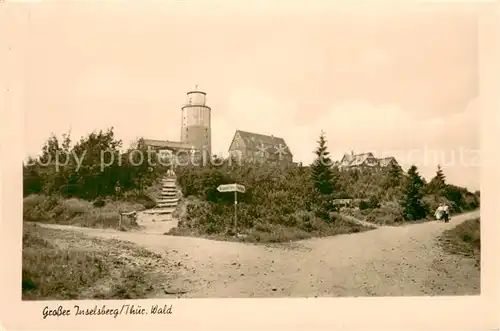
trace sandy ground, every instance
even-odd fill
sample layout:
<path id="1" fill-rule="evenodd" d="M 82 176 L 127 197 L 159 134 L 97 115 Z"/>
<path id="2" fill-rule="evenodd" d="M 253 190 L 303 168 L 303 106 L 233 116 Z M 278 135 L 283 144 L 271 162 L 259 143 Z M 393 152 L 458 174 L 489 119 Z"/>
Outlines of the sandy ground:
<path id="1" fill-rule="evenodd" d="M 455 295 L 480 294 L 480 274 L 472 259 L 446 254 L 436 244 L 436 237 L 443 232 L 470 218 L 479 217 L 479 210 L 453 217 L 450 223 L 432 222 L 395 227 L 380 227 L 374 230 L 361 233 L 306 240 L 284 245 L 258 245 L 230 242 L 214 241 L 198 238 L 161 235 L 176 224 L 175 220 L 167 220 L 140 218 L 145 230 L 130 232 L 41 224 L 46 227 L 68 229 L 103 238 L 113 238 L 131 242 L 161 254 L 169 261 L 168 273 L 175 273 L 175 281 L 161 286 L 168 291 L 156 290 L 155 297 L 170 297 L 168 293 L 183 292 L 182 297 L 299 297 L 382 296 Z M 167 267 L 160 264 L 158 272 Z M 179 269 L 171 270 L 173 264 Z"/>

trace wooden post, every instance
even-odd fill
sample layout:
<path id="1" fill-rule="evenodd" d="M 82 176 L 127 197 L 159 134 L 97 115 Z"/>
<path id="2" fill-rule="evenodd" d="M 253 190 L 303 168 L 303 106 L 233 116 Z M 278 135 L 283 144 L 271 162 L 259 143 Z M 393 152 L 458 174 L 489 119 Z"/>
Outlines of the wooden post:
<path id="1" fill-rule="evenodd" d="M 123 217 L 121 212 L 119 212 L 119 228 L 121 228 L 122 222 L 122 217 Z"/>
<path id="2" fill-rule="evenodd" d="M 237 191 L 235 191 L 234 194 L 234 213 L 235 211 L 234 218 L 234 226 L 235 236 L 237 233 Z"/>

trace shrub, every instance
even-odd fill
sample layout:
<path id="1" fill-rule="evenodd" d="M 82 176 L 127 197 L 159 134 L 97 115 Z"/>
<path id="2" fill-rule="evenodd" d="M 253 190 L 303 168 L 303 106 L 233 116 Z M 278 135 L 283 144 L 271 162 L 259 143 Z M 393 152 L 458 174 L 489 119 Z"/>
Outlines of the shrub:
<path id="1" fill-rule="evenodd" d="M 116 228 L 119 223 L 119 212 L 139 211 L 145 208 L 143 205 L 120 201 L 109 200 L 101 207 L 95 207 L 93 203 L 77 198 L 66 199 L 56 196 L 48 197 L 37 195 L 24 198 L 23 207 L 23 219 L 26 221 L 48 223 L 65 224 L 78 225 L 88 227 Z M 124 225 L 128 228 L 136 226 L 133 222 L 129 222 Z"/>
<path id="2" fill-rule="evenodd" d="M 178 181 L 185 197 L 183 207 L 185 211 L 179 222 L 178 229 L 171 230 L 170 234 L 204 234 L 212 236 L 224 236 L 234 230 L 234 193 L 221 193 L 216 190 L 217 186 L 226 183 L 240 183 L 246 187 L 246 193 L 238 194 L 237 217 L 237 231 L 248 235 L 247 239 L 262 242 L 297 239 L 320 235 L 330 235 L 338 232 L 349 233 L 348 228 L 353 224 L 345 224 L 343 228 L 336 225 L 338 215 L 328 197 L 319 198 L 315 193 L 309 168 L 292 166 L 281 166 L 245 164 L 237 167 L 231 167 L 226 164 L 220 166 L 194 167 L 183 167 L 177 171 Z"/>
<path id="3" fill-rule="evenodd" d="M 96 207 L 103 207 L 105 205 L 105 201 L 101 199 L 98 200 L 94 202 L 93 201 L 93 206 Z"/>
<path id="4" fill-rule="evenodd" d="M 124 153 L 120 153 L 122 142 L 114 137 L 113 127 L 105 131 L 93 132 L 72 146 L 72 142 L 69 135 L 63 135 L 62 143 L 54 134 L 48 139 L 43 148 L 42 155 L 36 160 L 31 158 L 29 164 L 23 164 L 23 174 L 24 196 L 32 194 L 59 195 L 65 198 L 74 197 L 91 201 L 96 200 L 98 208 L 103 200 L 123 195 L 129 192 L 133 192 L 138 196 L 146 193 L 148 187 L 152 186 L 167 170 L 158 160 L 158 156 L 154 153 L 150 153 L 152 162 L 133 162 L 135 154 L 131 154 L 136 148 L 144 154 L 148 152 L 142 143 L 141 139 L 134 144 Z M 85 155 L 80 166 L 71 156 L 66 165 L 56 168 L 56 155 L 69 155 L 70 153 L 80 156 Z M 104 162 L 112 161 L 111 154 L 115 161 L 101 169 L 101 155 L 104 151 Z M 37 160 L 41 161 L 46 165 L 42 166 Z"/>

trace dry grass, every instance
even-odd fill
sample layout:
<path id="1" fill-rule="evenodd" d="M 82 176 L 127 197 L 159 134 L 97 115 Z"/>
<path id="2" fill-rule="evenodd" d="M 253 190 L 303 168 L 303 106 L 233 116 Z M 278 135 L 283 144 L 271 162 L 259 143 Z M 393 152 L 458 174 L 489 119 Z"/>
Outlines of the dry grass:
<path id="1" fill-rule="evenodd" d="M 480 269 L 480 219 L 478 218 L 463 222 L 452 229 L 445 231 L 439 238 L 439 242 L 440 244 L 446 252 L 473 258 L 476 260 L 476 266 Z"/>
<path id="2" fill-rule="evenodd" d="M 115 240 L 103 240 L 87 237 L 83 235 L 68 231 L 49 229 L 34 225 L 25 223 L 23 237 L 22 284 L 22 300 L 105 299 L 125 299 L 146 298 L 154 289 L 154 285 L 164 280 L 166 276 L 157 274 L 155 267 L 166 264 L 165 259 L 160 255 L 141 248 L 132 244 Z"/>
<path id="3" fill-rule="evenodd" d="M 64 199 L 60 197 L 37 195 L 31 195 L 23 199 L 23 215 L 25 221 L 71 225 L 87 227 L 114 228 L 118 228 L 119 222 L 119 212 L 129 212 L 135 210 L 143 210 L 145 206 L 139 203 L 133 203 L 124 201 L 106 200 L 103 207 L 95 207 L 92 202 L 74 198 Z M 137 227 L 135 223 L 124 217 L 123 227 L 126 229 Z"/>

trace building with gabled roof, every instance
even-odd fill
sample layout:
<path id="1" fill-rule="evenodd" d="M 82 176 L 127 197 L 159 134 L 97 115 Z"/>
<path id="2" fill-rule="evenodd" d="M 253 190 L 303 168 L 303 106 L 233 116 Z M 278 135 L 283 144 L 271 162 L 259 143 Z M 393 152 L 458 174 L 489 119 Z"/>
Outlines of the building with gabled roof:
<path id="1" fill-rule="evenodd" d="M 237 130 L 230 144 L 228 151 L 231 157 L 239 157 L 243 160 L 253 162 L 252 161 L 278 163 L 293 163 L 293 155 L 290 150 L 284 139 L 273 135 L 266 135 Z"/>
<path id="2" fill-rule="evenodd" d="M 157 151 L 165 149 L 166 150 L 176 151 L 179 150 L 189 150 L 194 149 L 194 145 L 173 141 L 165 140 L 145 139 L 141 139 L 139 143 L 144 145 L 142 146 L 148 146 L 152 148 L 153 150 Z"/>
<path id="3" fill-rule="evenodd" d="M 378 159 L 371 152 L 358 154 L 354 154 L 351 150 L 351 153 L 346 153 L 340 161 L 334 163 L 334 167 L 335 166 L 342 170 L 355 169 L 370 169 L 379 170 L 387 167 L 393 164 L 399 165 L 394 157 L 386 157 Z"/>
<path id="4" fill-rule="evenodd" d="M 397 165 L 399 165 L 395 158 L 393 157 L 384 157 L 386 158 L 381 158 L 379 159 L 380 167 L 384 168 L 389 166 L 393 163 Z"/>
<path id="5" fill-rule="evenodd" d="M 373 155 L 371 152 L 367 153 L 355 154 L 354 155 L 352 151 L 351 154 L 345 154 L 340 162 L 340 166 L 343 167 L 363 167 L 361 166 L 370 167 L 375 167 L 379 165 L 378 161 Z"/>

